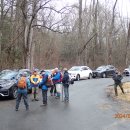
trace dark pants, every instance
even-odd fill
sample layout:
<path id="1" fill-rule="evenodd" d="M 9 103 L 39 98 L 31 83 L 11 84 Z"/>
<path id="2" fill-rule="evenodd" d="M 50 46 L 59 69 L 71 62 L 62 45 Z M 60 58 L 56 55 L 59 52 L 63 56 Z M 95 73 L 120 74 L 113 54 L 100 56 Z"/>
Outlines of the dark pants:
<path id="1" fill-rule="evenodd" d="M 66 100 L 64 101 L 69 100 L 69 85 L 67 84 L 63 84 L 64 88 L 64 96 L 65 94 L 64 100 Z"/>
<path id="2" fill-rule="evenodd" d="M 23 96 L 24 103 L 27 110 L 29 107 L 28 100 L 27 93 L 19 93 L 18 91 L 16 101 L 16 109 L 20 108 L 19 107 L 20 101 L 21 103 L 21 99 Z"/>
<path id="3" fill-rule="evenodd" d="M 47 90 L 42 90 L 43 102 L 43 104 L 47 104 Z"/>
<path id="4" fill-rule="evenodd" d="M 52 87 L 51 85 L 50 93 L 53 94 L 53 92 L 55 96 L 56 94 L 56 88 L 55 83 Z"/>
<path id="5" fill-rule="evenodd" d="M 123 93 L 124 93 L 123 86 L 122 88 L 122 83 L 118 83 L 120 84 L 116 84 L 114 85 L 115 95 L 118 96 L 117 87 L 119 86 L 122 92 Z"/>

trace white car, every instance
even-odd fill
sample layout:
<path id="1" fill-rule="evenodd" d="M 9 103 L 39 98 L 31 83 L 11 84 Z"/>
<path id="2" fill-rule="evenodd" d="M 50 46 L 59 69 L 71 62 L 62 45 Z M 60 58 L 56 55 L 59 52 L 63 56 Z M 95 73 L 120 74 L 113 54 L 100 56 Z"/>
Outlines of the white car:
<path id="1" fill-rule="evenodd" d="M 68 70 L 69 76 L 70 74 L 71 79 L 77 80 L 84 79 L 88 79 L 86 78 L 91 79 L 92 77 L 92 70 L 87 66 L 73 66 L 72 68 Z"/>
<path id="2" fill-rule="evenodd" d="M 124 68 L 123 75 L 126 76 L 130 76 L 130 68 L 126 68 L 125 70 Z"/>

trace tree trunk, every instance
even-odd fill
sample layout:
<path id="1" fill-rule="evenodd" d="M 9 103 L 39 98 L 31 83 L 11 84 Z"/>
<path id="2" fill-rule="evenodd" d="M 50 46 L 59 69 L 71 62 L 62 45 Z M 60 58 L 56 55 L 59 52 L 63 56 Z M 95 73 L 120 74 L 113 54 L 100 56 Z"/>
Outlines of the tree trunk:
<path id="1" fill-rule="evenodd" d="M 79 30 L 78 35 L 78 64 L 82 64 L 81 61 L 81 55 L 79 54 L 80 48 L 81 45 L 82 47 L 82 0 L 79 0 L 79 28 L 78 32 Z"/>
<path id="2" fill-rule="evenodd" d="M 130 21 L 129 23 L 128 29 L 127 42 L 126 48 L 125 59 L 125 63 L 127 67 L 128 67 L 128 66 L 130 63 L 129 61 L 128 63 L 129 59 L 129 56 L 128 56 L 130 49 L 130 45 L 129 47 L 130 43 Z"/>
<path id="3" fill-rule="evenodd" d="M 2 68 L 2 58 L 3 60 L 2 53 L 2 45 L 3 31 L 3 26 L 4 18 L 3 20 L 4 12 L 4 0 L 1 0 L 1 5 L 0 9 L 1 7 L 0 11 L 1 9 L 0 22 L 0 71 Z"/>
<path id="4" fill-rule="evenodd" d="M 117 2 L 117 0 L 116 0 L 113 7 L 112 19 L 109 32 L 108 43 L 108 64 L 112 64 L 112 50 L 113 38 L 114 32 L 113 34 L 114 28 L 115 14 L 115 10 Z"/>

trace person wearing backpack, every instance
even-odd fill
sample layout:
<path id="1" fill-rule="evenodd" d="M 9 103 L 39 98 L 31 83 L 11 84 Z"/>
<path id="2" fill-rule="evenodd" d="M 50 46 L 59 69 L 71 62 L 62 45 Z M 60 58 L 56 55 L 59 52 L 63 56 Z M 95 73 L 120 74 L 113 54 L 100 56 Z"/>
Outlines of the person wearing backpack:
<path id="1" fill-rule="evenodd" d="M 40 75 L 38 75 L 36 70 L 34 70 L 33 73 L 30 78 L 31 85 L 32 91 L 32 101 L 39 101 L 38 97 L 39 87 L 38 87 L 41 80 Z"/>
<path id="2" fill-rule="evenodd" d="M 27 76 L 26 72 L 24 72 L 19 79 L 17 83 L 18 90 L 17 91 L 16 105 L 15 110 L 18 111 L 20 102 L 21 102 L 21 98 L 23 97 L 24 103 L 27 111 L 28 110 L 29 110 L 28 98 L 27 93 L 27 89 L 30 85 L 30 83 L 29 79 L 26 78 L 26 74 Z"/>
<path id="3" fill-rule="evenodd" d="M 42 90 L 43 104 L 43 105 L 47 105 L 47 96 L 48 88 L 47 84 L 48 78 L 49 77 L 47 73 L 46 73 L 43 69 L 41 73 L 42 75 L 42 80 L 39 84 L 39 85 Z"/>
<path id="4" fill-rule="evenodd" d="M 59 99 L 60 99 L 60 97 L 62 89 L 62 83 L 61 85 L 62 79 L 62 75 L 58 68 L 55 68 L 54 71 L 55 74 L 54 75 L 52 78 L 52 80 L 56 88 L 56 98 Z"/>
<path id="5" fill-rule="evenodd" d="M 64 92 L 65 98 L 64 96 L 64 101 L 67 102 L 69 101 L 69 80 L 70 82 L 69 78 L 69 74 L 66 67 L 65 69 L 64 67 L 63 71 L 64 71 L 62 82 L 64 88 Z"/>

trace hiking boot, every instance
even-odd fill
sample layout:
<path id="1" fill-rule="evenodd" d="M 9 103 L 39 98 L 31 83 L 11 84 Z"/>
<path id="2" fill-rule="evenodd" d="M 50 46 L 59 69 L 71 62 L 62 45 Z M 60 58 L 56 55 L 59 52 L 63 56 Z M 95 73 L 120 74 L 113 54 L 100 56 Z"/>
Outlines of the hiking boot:
<path id="1" fill-rule="evenodd" d="M 46 106 L 48 104 L 45 102 L 43 102 L 43 106 Z"/>
<path id="2" fill-rule="evenodd" d="M 18 109 L 15 109 L 15 111 L 18 111 Z"/>
<path id="3" fill-rule="evenodd" d="M 28 108 L 27 106 L 26 111 L 29 111 L 29 107 Z"/>
<path id="4" fill-rule="evenodd" d="M 59 99 L 60 99 L 60 96 L 57 96 L 54 98 Z"/>
<path id="5" fill-rule="evenodd" d="M 35 101 L 39 101 L 39 99 L 35 99 Z"/>

